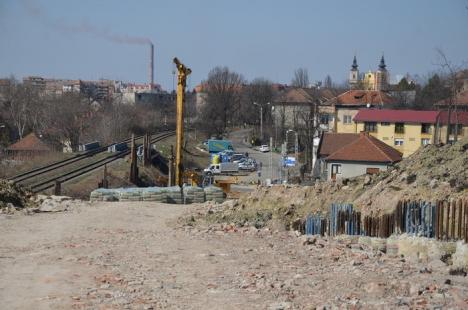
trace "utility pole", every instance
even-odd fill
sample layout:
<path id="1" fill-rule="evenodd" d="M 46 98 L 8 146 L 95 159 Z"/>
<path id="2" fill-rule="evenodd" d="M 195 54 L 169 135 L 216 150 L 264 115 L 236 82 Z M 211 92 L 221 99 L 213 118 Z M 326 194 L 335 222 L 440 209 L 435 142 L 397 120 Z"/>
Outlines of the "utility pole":
<path id="1" fill-rule="evenodd" d="M 130 170 L 129 181 L 132 183 L 136 184 L 138 180 L 138 173 L 137 158 L 136 153 L 137 153 L 134 134 L 132 134 L 131 143 L 130 163 Z"/>
<path id="2" fill-rule="evenodd" d="M 270 183 L 272 183 L 273 179 L 273 137 L 270 137 Z"/>
<path id="3" fill-rule="evenodd" d="M 172 186 L 173 174 L 174 160 L 174 156 L 173 145 L 171 145 L 171 153 L 169 161 L 168 181 L 168 185 L 166 186 Z"/>
<path id="4" fill-rule="evenodd" d="M 183 65 L 177 58 L 172 59 L 177 68 L 178 72 L 178 77 L 176 109 L 176 151 L 175 174 L 175 185 L 182 186 L 183 179 L 182 162 L 182 150 L 184 134 L 184 127 L 183 112 L 185 98 L 185 94 L 186 80 L 188 75 L 191 74 L 191 70 Z"/>

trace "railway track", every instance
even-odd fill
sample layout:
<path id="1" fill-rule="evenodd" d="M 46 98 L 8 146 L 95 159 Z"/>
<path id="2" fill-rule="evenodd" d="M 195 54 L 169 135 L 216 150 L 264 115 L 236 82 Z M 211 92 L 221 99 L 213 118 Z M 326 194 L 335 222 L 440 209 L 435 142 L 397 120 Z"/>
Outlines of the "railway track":
<path id="1" fill-rule="evenodd" d="M 25 180 L 31 179 L 31 178 L 51 171 L 91 157 L 103 152 L 107 151 L 108 147 L 114 145 L 114 143 L 92 150 L 87 151 L 83 153 L 75 155 L 73 157 L 62 160 L 40 167 L 30 170 L 8 178 L 7 179 L 16 183 L 20 183 Z M 116 143 L 127 143 L 131 141 L 131 138 L 124 140 Z M 144 136 L 136 136 L 135 140 L 141 139 Z"/>
<path id="2" fill-rule="evenodd" d="M 103 166 L 116 160 L 124 157 L 131 153 L 129 149 L 123 151 L 114 153 L 111 155 L 77 167 L 75 167 L 71 170 L 49 177 L 44 180 L 27 185 L 33 192 L 37 193 L 51 188 L 55 186 L 56 182 L 63 183 L 73 179 Z M 74 157 L 31 170 L 15 176 L 9 179 L 20 184 L 24 183 L 41 175 L 45 175 L 66 167 L 103 152 L 107 150 L 107 145 L 98 149 L 89 151 L 85 153 L 74 156 Z M 151 139 L 151 143 L 152 143 L 162 140 L 175 134 L 173 131 L 161 133 L 155 136 Z M 120 142 L 128 143 L 132 139 L 127 139 Z M 143 136 L 135 137 L 136 140 L 142 138 Z"/>

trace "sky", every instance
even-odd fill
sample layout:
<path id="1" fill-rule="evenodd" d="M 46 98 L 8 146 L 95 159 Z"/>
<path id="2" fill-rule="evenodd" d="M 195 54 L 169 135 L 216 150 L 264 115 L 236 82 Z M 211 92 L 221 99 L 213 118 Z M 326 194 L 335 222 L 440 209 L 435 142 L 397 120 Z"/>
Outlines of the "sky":
<path id="1" fill-rule="evenodd" d="M 322 80 L 329 74 L 335 83 L 342 83 L 347 79 L 353 56 L 357 56 L 360 71 L 375 70 L 383 53 L 392 79 L 408 73 L 424 76 L 439 69 L 436 48 L 442 49 L 454 65 L 466 65 L 468 61 L 468 0 L 357 0 L 353 1 L 343 0 L 234 0 L 142 0 L 138 1 L 88 0 L 73 1 L 63 0 L 0 0 L 0 78 L 12 75 L 18 78 L 31 75 L 48 77 L 93 80 L 102 78 L 144 83 L 148 81 L 149 41 L 155 44 L 155 81 L 170 91 L 173 87 L 173 57 L 177 56 L 193 72 L 187 84 L 191 89 L 206 78 L 210 70 L 217 66 L 226 66 L 244 76 L 248 81 L 261 76 L 277 83 L 289 83 L 298 67 L 307 68 L 311 81 Z"/>

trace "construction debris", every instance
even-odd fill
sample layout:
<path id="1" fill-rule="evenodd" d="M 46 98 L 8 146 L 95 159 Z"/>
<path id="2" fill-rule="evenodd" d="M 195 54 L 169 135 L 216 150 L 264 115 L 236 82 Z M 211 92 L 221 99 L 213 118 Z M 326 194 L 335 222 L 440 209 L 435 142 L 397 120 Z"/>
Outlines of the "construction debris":
<path id="1" fill-rule="evenodd" d="M 31 199 L 34 194 L 26 190 L 20 186 L 13 183 L 9 181 L 0 179 L 0 213 L 12 213 L 23 208 L 30 207 L 35 205 Z"/>

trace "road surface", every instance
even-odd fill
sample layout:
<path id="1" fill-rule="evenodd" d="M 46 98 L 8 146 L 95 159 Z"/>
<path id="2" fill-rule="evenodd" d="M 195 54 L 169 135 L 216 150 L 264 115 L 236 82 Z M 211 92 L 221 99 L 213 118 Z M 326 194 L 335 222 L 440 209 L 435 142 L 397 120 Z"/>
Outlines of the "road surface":
<path id="1" fill-rule="evenodd" d="M 280 178 L 279 165 L 281 155 L 277 153 L 273 152 L 268 152 L 264 153 L 254 149 L 244 142 L 250 135 L 251 129 L 241 129 L 230 134 L 229 138 L 232 142 L 236 153 L 248 153 L 250 157 L 254 158 L 258 164 L 262 163 L 261 174 L 259 178 L 257 172 L 252 172 L 249 176 L 245 177 L 240 177 L 241 182 L 249 183 L 251 182 L 255 182 L 259 179 L 264 183 L 266 179 L 270 179 L 274 180 Z M 271 159 L 272 165 L 269 164 Z"/>
<path id="2" fill-rule="evenodd" d="M 96 203 L 61 213 L 10 216 L 0 215 L 0 309 L 244 309 L 307 309 L 317 307 L 321 309 L 348 308 L 428 308 L 467 309 L 468 286 L 466 277 L 449 275 L 443 262 L 433 266 L 423 263 L 415 263 L 362 249 L 361 245 L 323 239 L 305 243 L 292 232 L 276 232 L 266 229 L 258 230 L 252 227 L 230 229 L 183 226 L 177 219 L 186 212 L 197 213 L 208 205 L 173 205 L 145 202 Z"/>

